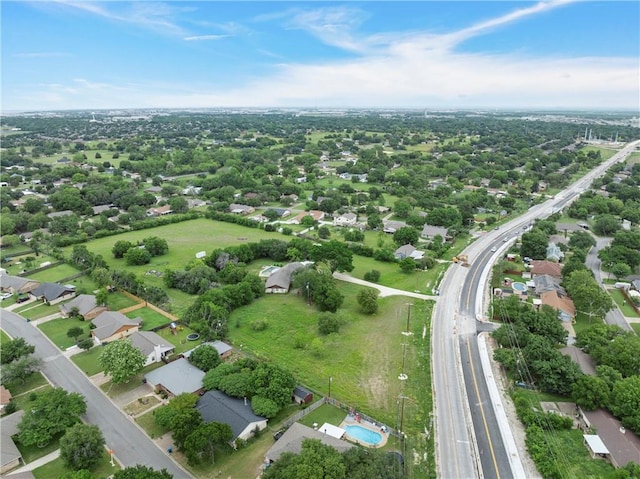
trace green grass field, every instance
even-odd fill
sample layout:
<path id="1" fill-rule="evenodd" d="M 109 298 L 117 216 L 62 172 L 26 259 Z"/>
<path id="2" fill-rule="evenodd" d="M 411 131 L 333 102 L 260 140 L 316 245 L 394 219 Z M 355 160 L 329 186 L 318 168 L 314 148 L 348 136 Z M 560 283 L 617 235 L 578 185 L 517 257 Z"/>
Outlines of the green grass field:
<path id="1" fill-rule="evenodd" d="M 107 307 L 113 311 L 117 311 L 137 304 L 136 300 L 135 300 L 124 294 L 120 292 L 114 291 L 107 296 Z"/>
<path id="2" fill-rule="evenodd" d="M 67 331 L 73 327 L 81 327 L 84 333 L 77 339 L 83 339 L 90 336 L 90 321 L 81 321 L 69 318 L 61 318 L 45 322 L 38 326 L 41 331 L 57 346 L 63 351 L 77 343 L 74 339 L 67 336 Z"/>
<path id="3" fill-rule="evenodd" d="M 607 290 L 617 306 L 621 311 L 624 316 L 632 318 L 639 318 L 640 316 L 635 310 L 628 302 L 621 291 L 617 289 L 609 289 Z"/>
<path id="4" fill-rule="evenodd" d="M 102 368 L 99 363 L 99 356 L 104 347 L 101 346 L 95 346 L 87 351 L 71 356 L 71 360 L 88 376 L 92 376 L 102 371 Z"/>
<path id="5" fill-rule="evenodd" d="M 141 330 L 145 331 L 149 331 L 154 328 L 168 324 L 172 321 L 171 320 L 157 312 L 149 308 L 144 307 L 130 312 L 125 314 L 129 318 L 133 319 L 138 317 L 142 318 L 143 322 Z"/>
<path id="6" fill-rule="evenodd" d="M 27 319 L 32 320 L 39 319 L 50 315 L 55 314 L 60 312 L 59 305 L 48 305 L 44 303 L 36 302 L 22 306 L 14 311 Z"/>
<path id="7" fill-rule="evenodd" d="M 379 300 L 380 310 L 376 315 L 366 316 L 359 312 L 355 299 L 359 286 L 341 283 L 340 290 L 347 298 L 342 310 L 346 323 L 337 335 L 319 336 L 317 329 L 318 311 L 312 306 L 308 306 L 302 297 L 294 295 L 268 295 L 241 309 L 233 312 L 230 321 L 230 339 L 235 346 L 265 359 L 284 365 L 304 384 L 321 394 L 328 394 L 328 378 L 332 377 L 332 396 L 361 409 L 382 421 L 393 424 L 396 417 L 396 402 L 401 386 L 397 378 L 402 362 L 404 336 L 400 334 L 405 326 L 407 310 L 405 297 L 392 297 Z M 254 319 L 267 319 L 268 329 L 258 332 L 253 330 L 250 325 Z M 311 342 L 319 337 L 323 344 L 323 350 L 315 356 L 310 347 Z M 408 347 L 407 367 L 413 367 L 417 352 Z M 295 338 L 301 338 L 307 345 L 306 349 L 294 349 L 293 344 Z M 422 323 L 427 318 L 423 314 L 415 323 Z M 415 300 L 421 308 L 425 306 L 423 301 Z M 423 326 L 418 326 L 419 334 Z"/>
<path id="8" fill-rule="evenodd" d="M 73 472 L 72 470 L 64 466 L 62 459 L 59 458 L 35 469 L 33 473 L 36 479 L 49 479 L 62 477 Z M 110 457 L 106 449 L 101 460 L 91 471 L 92 474 L 95 479 L 105 479 L 109 477 L 116 471 L 121 469 L 119 465 L 114 460 L 114 466 L 111 466 Z"/>
<path id="9" fill-rule="evenodd" d="M 57 282 L 63 279 L 79 273 L 80 271 L 73 267 L 67 264 L 63 264 L 32 274 L 28 278 L 42 283 L 45 282 Z"/>
<path id="10" fill-rule="evenodd" d="M 11 339 L 7 333 L 4 330 L 0 330 L 0 346 L 2 346 L 11 341 Z"/>
<path id="11" fill-rule="evenodd" d="M 156 424 L 154 416 L 154 410 L 146 413 L 135 418 L 135 422 L 145 431 L 150 438 L 154 439 L 164 435 L 170 430 Z"/>
<path id="12" fill-rule="evenodd" d="M 10 382 L 4 385 L 11 392 L 13 396 L 18 396 L 34 389 L 36 389 L 48 384 L 48 383 L 44 376 L 39 372 L 35 372 L 26 378 L 24 382 L 16 381 Z"/>

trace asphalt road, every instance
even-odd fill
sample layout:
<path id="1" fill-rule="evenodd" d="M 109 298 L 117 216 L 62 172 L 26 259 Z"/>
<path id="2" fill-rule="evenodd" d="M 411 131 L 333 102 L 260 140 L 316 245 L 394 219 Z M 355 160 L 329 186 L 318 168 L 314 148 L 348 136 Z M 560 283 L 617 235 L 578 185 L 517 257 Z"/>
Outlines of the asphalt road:
<path id="1" fill-rule="evenodd" d="M 601 266 L 601 261 L 598 257 L 598 252 L 609 245 L 612 239 L 610 238 L 596 238 L 596 245 L 589 250 L 585 263 L 587 267 L 591 269 L 597 282 L 604 288 Z M 626 331 L 632 331 L 631 327 L 622 314 L 622 313 L 618 307 L 615 307 L 605 315 L 605 321 L 607 324 L 616 325 Z"/>
<path id="2" fill-rule="evenodd" d="M 545 218 L 568 205 L 587 189 L 593 180 L 601 175 L 616 162 L 624 161 L 640 142 L 636 141 L 627 145 L 619 152 L 553 198 L 532 208 L 496 231 L 492 231 L 479 238 L 463 252 L 469 256 L 471 265 L 468 269 L 454 264 L 446 273 L 440 286 L 440 297 L 434 310 L 432 329 L 432 369 L 434 397 L 436 444 L 436 460 L 438 476 L 445 478 L 507 478 L 521 475 L 522 465 L 512 444 L 506 444 L 500 429 L 509 426 L 504 417 L 497 417 L 488 394 L 486 379 L 481 367 L 477 344 L 476 319 L 485 321 L 486 302 L 485 298 L 488 275 L 494 259 L 537 218 Z"/>
<path id="3" fill-rule="evenodd" d="M 178 465 L 163 451 L 127 416 L 98 388 L 67 358 L 36 328 L 20 316 L 10 311 L 2 310 L 2 327 L 11 337 L 23 337 L 29 343 L 35 346 L 35 355 L 43 360 L 42 371 L 53 384 L 70 392 L 78 392 L 86 398 L 87 411 L 83 419 L 88 423 L 98 425 L 103 433 L 107 447 L 114 450 L 115 457 L 124 467 L 142 464 L 158 469 L 166 468 L 173 475 L 174 479 L 184 479 L 193 477 Z"/>

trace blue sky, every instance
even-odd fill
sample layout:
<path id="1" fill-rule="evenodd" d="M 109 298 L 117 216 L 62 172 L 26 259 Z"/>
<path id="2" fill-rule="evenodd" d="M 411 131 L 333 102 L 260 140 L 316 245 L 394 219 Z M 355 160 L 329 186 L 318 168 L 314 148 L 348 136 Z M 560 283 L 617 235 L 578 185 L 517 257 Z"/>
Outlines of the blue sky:
<path id="1" fill-rule="evenodd" d="M 427 1 L 193 2 L 95 2 L 62 0 L 58 1 L 1 1 L 1 111 L 127 108 L 305 107 L 502 108 L 640 109 L 640 2 L 551 0 L 537 2 L 485 1 Z"/>

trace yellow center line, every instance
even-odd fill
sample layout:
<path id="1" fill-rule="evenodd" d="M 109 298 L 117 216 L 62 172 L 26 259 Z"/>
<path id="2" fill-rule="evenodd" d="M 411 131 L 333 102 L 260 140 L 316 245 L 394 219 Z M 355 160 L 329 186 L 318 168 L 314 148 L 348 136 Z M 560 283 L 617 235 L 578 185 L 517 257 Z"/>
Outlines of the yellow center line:
<path id="1" fill-rule="evenodd" d="M 490 451 L 496 473 L 497 478 L 500 479 L 500 474 L 498 468 L 497 462 L 490 435 L 488 428 L 487 422 L 479 392 L 478 384 L 476 379 L 475 370 L 472 359 L 470 346 L 468 341 L 466 341 L 470 364 L 473 381 L 476 392 L 486 434 L 489 444 Z"/>

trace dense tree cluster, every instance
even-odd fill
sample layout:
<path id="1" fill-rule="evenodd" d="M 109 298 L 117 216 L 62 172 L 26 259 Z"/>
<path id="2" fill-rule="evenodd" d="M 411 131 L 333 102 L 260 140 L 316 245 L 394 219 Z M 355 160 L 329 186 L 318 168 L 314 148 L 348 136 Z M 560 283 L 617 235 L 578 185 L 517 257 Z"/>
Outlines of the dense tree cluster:
<path id="1" fill-rule="evenodd" d="M 244 398 L 250 398 L 253 410 L 257 414 L 269 418 L 273 417 L 285 406 L 291 403 L 292 393 L 296 383 L 295 379 L 291 373 L 274 364 L 256 361 L 251 359 L 245 358 L 232 363 L 223 363 L 207 372 L 203 380 L 204 387 L 208 390 L 217 389 L 233 397 Z"/>

